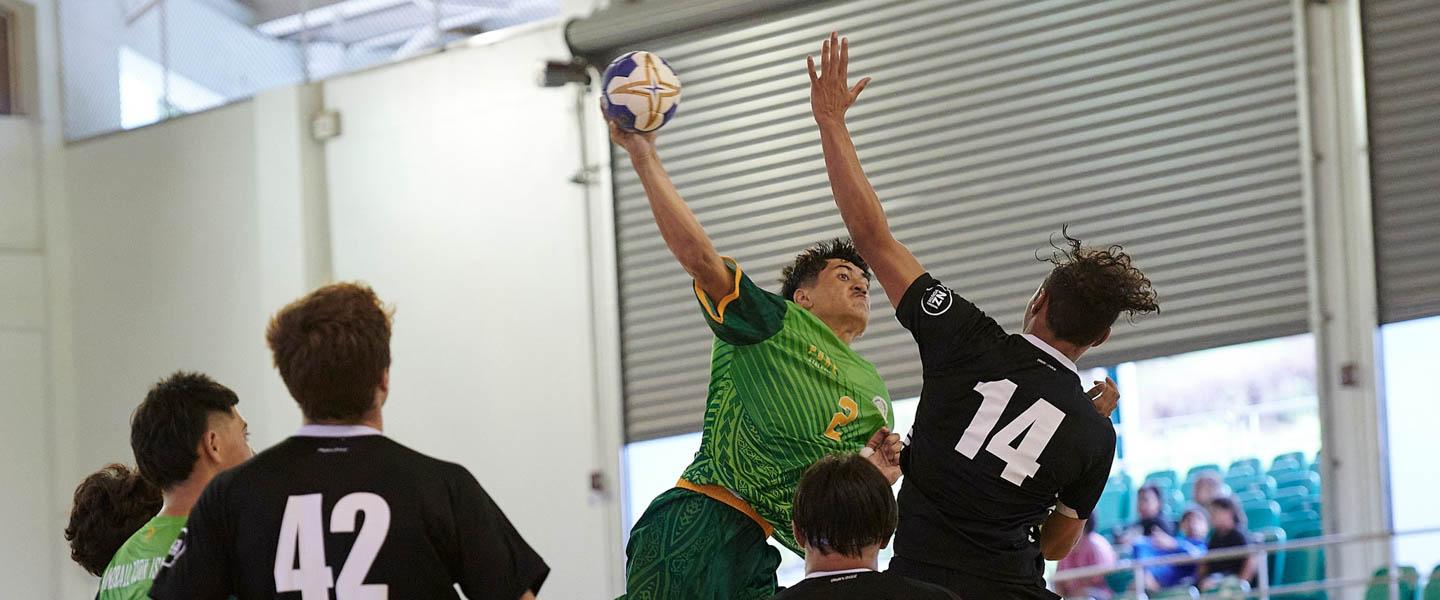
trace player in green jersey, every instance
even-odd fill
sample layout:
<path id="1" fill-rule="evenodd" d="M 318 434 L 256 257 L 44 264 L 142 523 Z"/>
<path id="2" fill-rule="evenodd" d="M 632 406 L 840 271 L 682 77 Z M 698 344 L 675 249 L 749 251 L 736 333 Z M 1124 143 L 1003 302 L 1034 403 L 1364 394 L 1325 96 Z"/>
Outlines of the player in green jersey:
<path id="1" fill-rule="evenodd" d="M 753 282 L 736 260 L 720 255 L 668 177 L 656 153 L 654 135 L 626 132 L 611 124 L 612 141 L 626 149 L 644 187 L 658 227 L 669 249 L 692 277 L 699 310 L 715 335 L 701 447 L 675 487 L 654 500 L 634 527 L 627 548 L 627 599 L 632 600 L 770 598 L 775 592 L 779 552 L 765 541 L 769 536 L 798 554 L 803 553 L 791 531 L 791 505 L 799 478 L 806 468 L 827 454 L 863 452 L 893 483 L 899 476 L 900 438 L 888 431 L 893 423 L 889 395 L 874 366 L 850 349 L 850 343 L 867 328 L 869 315 L 869 269 L 848 241 L 836 240 L 813 245 L 782 273 L 785 280 L 781 296 L 765 291 Z"/>
<path id="2" fill-rule="evenodd" d="M 66 535 L 72 547 L 72 558 L 101 579 L 96 600 L 129 600 L 147 598 L 152 579 L 185 525 L 189 513 L 203 489 L 215 475 L 250 458 L 253 453 L 248 443 L 248 426 L 236 409 L 238 398 L 234 392 L 203 374 L 179 372 L 159 382 L 149 392 L 131 418 L 131 444 L 139 469 L 137 473 L 115 464 L 87 478 L 77 489 Z M 149 517 L 115 549 L 116 525 Z"/>

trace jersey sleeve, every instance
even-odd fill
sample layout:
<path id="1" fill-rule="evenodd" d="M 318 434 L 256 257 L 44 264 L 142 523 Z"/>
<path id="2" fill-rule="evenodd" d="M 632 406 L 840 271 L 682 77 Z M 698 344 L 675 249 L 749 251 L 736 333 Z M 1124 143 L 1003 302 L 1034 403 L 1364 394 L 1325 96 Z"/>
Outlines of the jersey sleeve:
<path id="1" fill-rule="evenodd" d="M 228 531 L 223 523 L 224 501 L 223 496 L 224 482 L 223 475 L 211 481 L 202 494 L 186 521 L 186 526 L 172 545 L 153 581 L 149 596 L 158 600 L 224 600 L 230 596 L 231 577 L 228 569 L 227 550 Z"/>
<path id="2" fill-rule="evenodd" d="M 924 369 L 928 371 L 947 368 L 974 358 L 992 347 L 1005 337 L 1006 333 L 1001 326 L 971 303 L 926 273 L 917 278 L 906 291 L 896 310 L 896 316 L 902 326 L 911 332 L 918 346 Z"/>
<path id="3" fill-rule="evenodd" d="M 457 582 L 467 598 L 519 598 L 527 591 L 538 593 L 550 570 L 543 560 L 525 541 L 469 471 L 457 466 L 458 472 L 451 477 L 452 505 L 455 515 L 455 527 L 460 555 Z"/>
<path id="4" fill-rule="evenodd" d="M 697 283 L 691 284 L 707 322 L 717 337 L 733 345 L 746 345 L 762 342 L 781 330 L 787 307 L 785 299 L 761 288 L 752 281 L 732 258 L 724 257 L 724 261 L 733 277 L 733 286 L 727 295 L 718 299 L 710 299 Z"/>
<path id="5" fill-rule="evenodd" d="M 1085 471 L 1071 483 L 1063 487 L 1059 493 L 1056 511 L 1063 515 L 1076 519 L 1084 520 L 1089 518 L 1091 513 L 1098 502 L 1108 480 L 1114 457 L 1116 439 L 1113 428 L 1104 433 L 1104 439 L 1100 444 L 1105 452 L 1096 456 Z"/>

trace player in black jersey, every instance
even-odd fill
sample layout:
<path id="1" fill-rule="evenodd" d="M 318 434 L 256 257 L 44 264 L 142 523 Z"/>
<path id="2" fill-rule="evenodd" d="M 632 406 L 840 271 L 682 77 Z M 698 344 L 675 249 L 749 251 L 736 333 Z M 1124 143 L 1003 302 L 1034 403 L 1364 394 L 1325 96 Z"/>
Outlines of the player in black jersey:
<path id="1" fill-rule="evenodd" d="M 550 571 L 465 467 L 424 456 L 382 435 L 382 411 L 388 392 L 390 317 L 371 289 L 355 284 L 334 284 L 319 289 L 289 305 L 273 318 L 266 335 L 282 378 L 305 417 L 305 426 L 294 436 L 257 455 L 247 463 L 217 476 L 205 489 L 151 589 L 152 599 L 197 600 L 276 598 L 295 600 L 457 599 L 456 586 L 470 599 L 532 600 Z"/>
<path id="2" fill-rule="evenodd" d="M 796 487 L 792 528 L 795 538 L 805 548 L 806 576 L 804 580 L 776 596 L 775 600 L 956 600 L 957 596 L 942 588 L 889 573 L 878 573 L 878 553 L 889 541 L 896 527 L 897 507 L 887 478 L 871 463 L 858 455 L 832 455 L 821 459 L 807 469 Z"/>
<path id="3" fill-rule="evenodd" d="M 899 497 L 900 516 L 891 571 L 947 587 L 963 596 L 981 598 L 1057 598 L 1043 587 L 1043 559 L 1063 559 L 1083 533 L 1083 525 L 1101 494 L 1114 457 L 1115 433 L 1108 416 L 1119 397 L 1112 381 L 1098 382 L 1088 392 L 1082 388 L 1075 362 L 1088 350 L 1106 341 L 1118 316 L 1159 310 L 1149 281 L 1118 246 L 1090 249 L 1069 236 L 1051 259 L 1055 266 L 1028 303 L 1021 336 L 1008 334 L 994 320 L 931 276 L 891 232 L 882 207 L 863 170 L 845 123 L 845 113 L 870 80 L 847 86 L 848 44 L 833 34 L 823 45 L 820 70 L 810 61 L 812 111 L 818 124 L 833 195 L 855 244 L 872 268 L 896 309 L 898 320 L 914 335 L 922 360 L 924 384 L 913 430 L 901 460 L 905 478 Z"/>

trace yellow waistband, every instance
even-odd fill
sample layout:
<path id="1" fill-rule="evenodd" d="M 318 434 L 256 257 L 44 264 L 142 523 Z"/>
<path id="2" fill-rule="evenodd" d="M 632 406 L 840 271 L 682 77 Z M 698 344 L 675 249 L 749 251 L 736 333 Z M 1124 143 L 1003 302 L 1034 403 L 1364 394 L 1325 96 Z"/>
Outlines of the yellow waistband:
<path id="1" fill-rule="evenodd" d="M 704 485 L 693 483 L 682 478 L 677 482 L 676 487 L 692 491 L 703 495 L 720 502 L 746 515 L 762 528 L 764 534 L 768 539 L 773 533 L 774 527 L 756 512 L 749 504 L 724 487 L 717 485 Z"/>

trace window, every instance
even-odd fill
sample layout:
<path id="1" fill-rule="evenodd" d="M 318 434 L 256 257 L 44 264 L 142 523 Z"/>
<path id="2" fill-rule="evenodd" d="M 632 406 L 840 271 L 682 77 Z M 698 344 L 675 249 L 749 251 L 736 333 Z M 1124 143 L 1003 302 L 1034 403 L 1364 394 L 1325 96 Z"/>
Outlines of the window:
<path id="1" fill-rule="evenodd" d="M 13 15 L 0 8 L 0 115 L 6 115 L 13 114 L 15 89 L 13 78 L 14 69 L 12 63 L 13 52 L 11 47 Z"/>
<path id="2" fill-rule="evenodd" d="M 1440 417 L 1440 397 L 1429 377 L 1436 365 L 1435 339 L 1440 339 L 1440 317 L 1430 317 L 1381 326 L 1381 351 L 1382 389 L 1388 426 L 1390 481 L 1393 527 L 1398 531 L 1440 527 L 1440 517 L 1435 513 L 1434 500 L 1440 492 L 1440 480 L 1433 476 L 1436 432 Z M 1440 564 L 1440 533 L 1399 538 L 1396 543 L 1396 556 L 1400 563 L 1420 566 L 1427 573 L 1430 566 Z"/>

